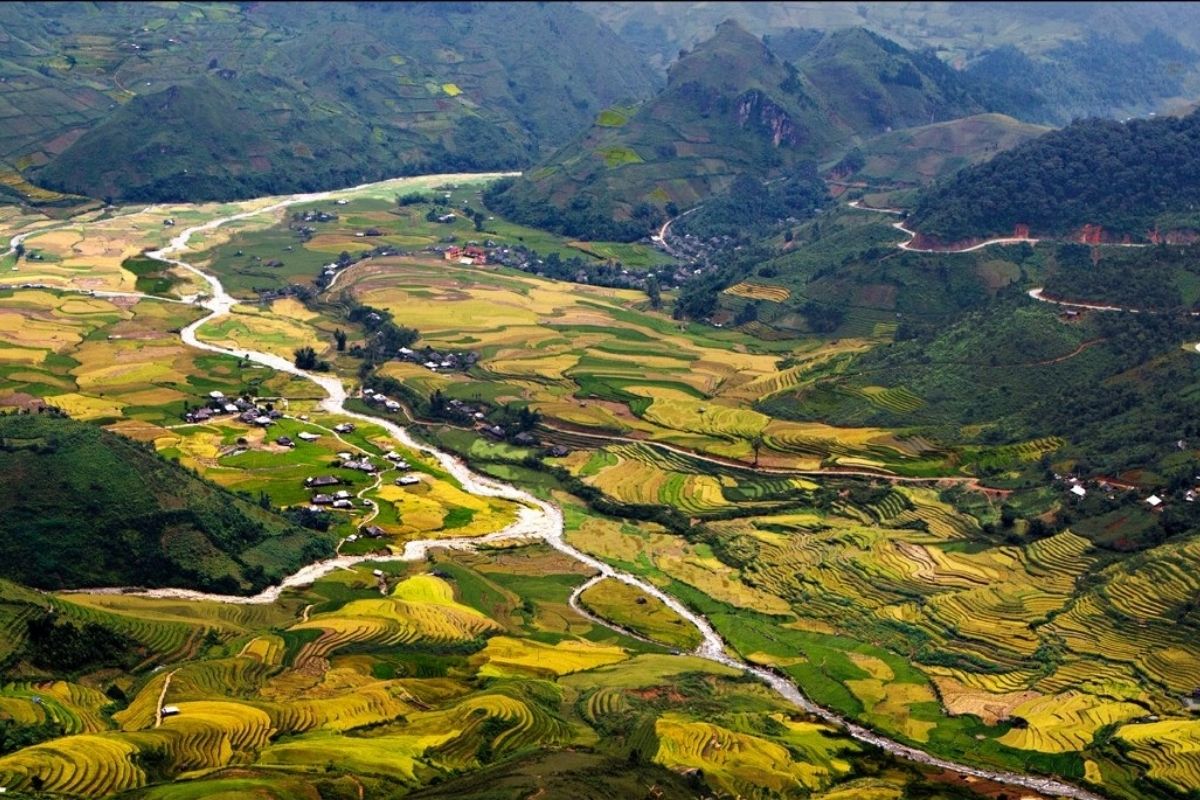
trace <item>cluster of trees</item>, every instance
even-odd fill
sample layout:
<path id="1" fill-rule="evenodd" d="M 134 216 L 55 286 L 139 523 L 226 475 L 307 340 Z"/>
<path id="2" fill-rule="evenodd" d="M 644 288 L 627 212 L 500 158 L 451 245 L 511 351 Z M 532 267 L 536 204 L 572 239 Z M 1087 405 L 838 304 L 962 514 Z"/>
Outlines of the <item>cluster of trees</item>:
<path id="1" fill-rule="evenodd" d="M 294 350 L 294 360 L 295 366 L 301 369 L 311 371 L 325 372 L 331 369 L 330 363 L 326 360 L 320 359 L 313 347 L 309 346 L 305 346 Z"/>
<path id="2" fill-rule="evenodd" d="M 1179 288 L 1181 281 L 1189 283 L 1200 278 L 1200 247 L 1161 244 L 1146 248 L 1094 248 L 1077 244 L 1063 244 L 1055 250 L 1055 268 L 1045 281 L 1045 292 L 1053 297 L 1103 303 L 1135 308 L 1168 311 L 1183 310 L 1185 304 Z"/>
<path id="3" fill-rule="evenodd" d="M 672 223 L 674 234 L 690 234 L 702 239 L 714 237 L 729 237 L 742 242 L 767 236 L 789 219 L 798 221 L 810 218 L 816 211 L 829 202 L 829 194 L 814 162 L 803 161 L 788 169 L 782 179 L 765 183 L 750 175 L 743 174 L 736 178 L 726 192 L 705 202 L 699 209 Z"/>
<path id="4" fill-rule="evenodd" d="M 946 241 L 1011 233 L 1017 224 L 1028 224 L 1036 235 L 1065 235 L 1089 224 L 1102 226 L 1106 233 L 1143 240 L 1163 213 L 1191 214 L 1200 202 L 1200 111 L 1185 117 L 1136 120 L 1125 123 L 1099 119 L 1082 120 L 1006 151 L 987 162 L 958 172 L 953 178 L 922 193 L 910 217 L 910 226 L 925 234 Z"/>
<path id="5" fill-rule="evenodd" d="M 493 212 L 527 225 L 582 239 L 627 242 L 642 239 L 665 220 L 664 211 L 651 204 L 643 202 L 634 207 L 628 220 L 614 220 L 612 203 L 588 193 L 579 193 L 562 208 L 557 207 L 532 187 L 507 177 L 492 184 L 483 194 L 484 204 Z"/>

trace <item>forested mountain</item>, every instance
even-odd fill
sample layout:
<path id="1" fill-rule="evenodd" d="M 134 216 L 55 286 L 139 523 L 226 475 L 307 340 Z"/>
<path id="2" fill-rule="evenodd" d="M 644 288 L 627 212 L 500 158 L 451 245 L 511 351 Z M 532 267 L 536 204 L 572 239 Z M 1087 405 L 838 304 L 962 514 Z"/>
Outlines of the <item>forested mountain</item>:
<path id="1" fill-rule="evenodd" d="M 1167 117 L 1122 123 L 1097 119 L 1081 121 L 1018 146 L 982 164 L 961 171 L 947 181 L 923 192 L 910 216 L 910 225 L 926 237 L 944 242 L 1011 233 L 1017 225 L 1027 225 L 1034 236 L 1078 236 L 1087 241 L 1131 240 L 1144 241 L 1197 227 L 1195 210 L 1200 199 L 1200 112 L 1181 118 Z"/>
<path id="2" fill-rule="evenodd" d="M 0 164 L 11 167 L 3 183 L 18 183 L 12 168 L 36 182 L 61 190 L 115 199 L 187 199 L 224 198 L 346 184 L 414 172 L 518 167 L 562 144 L 607 105 L 650 95 L 658 79 L 637 55 L 595 18 L 566 4 L 420 3 L 287 3 L 219 5 L 28 3 L 0 7 L 0 119 Z"/>
<path id="3" fill-rule="evenodd" d="M 294 527 L 279 517 L 203 480 L 138 444 L 96 426 L 44 415 L 0 415 L 0 498 L 6 511 L 0 518 L 0 577 L 45 589 L 122 585 L 187 587 L 228 592 L 258 590 L 317 558 L 332 554 L 332 543 L 319 533 Z"/>
<path id="4" fill-rule="evenodd" d="M 912 3 L 806 2 L 685 4 L 658 2 L 582 2 L 577 5 L 606 22 L 651 62 L 664 69 L 680 50 L 706 38 L 714 25 L 731 17 L 757 35 L 766 35 L 774 42 L 788 35 L 788 30 L 803 27 L 829 31 L 862 26 L 914 50 L 933 49 L 941 60 L 959 71 L 987 101 L 987 108 L 1032 122 L 1064 124 L 1080 116 L 1124 116 L 1149 113 L 1178 98 L 1194 94 L 1200 85 L 1200 66 L 1195 57 L 1200 48 L 1200 12 L 1194 4 L 1165 2 L 1126 4 L 1095 2 L 1065 3 L 989 3 L 936 2 Z"/>
<path id="5" fill-rule="evenodd" d="M 928 55 L 915 54 L 867 31 L 843 31 L 815 39 L 801 35 L 783 40 L 797 61 L 786 59 L 732 20 L 720 25 L 714 35 L 670 67 L 666 89 L 639 107 L 606 109 L 587 133 L 548 158 L 526 176 L 490 196 L 492 207 L 525 222 L 576 236 L 629 239 L 643 236 L 672 208 L 686 208 L 726 189 L 739 174 L 764 179 L 801 160 L 835 160 L 861 138 L 892 129 L 970 114 L 980 108 L 949 69 Z"/>

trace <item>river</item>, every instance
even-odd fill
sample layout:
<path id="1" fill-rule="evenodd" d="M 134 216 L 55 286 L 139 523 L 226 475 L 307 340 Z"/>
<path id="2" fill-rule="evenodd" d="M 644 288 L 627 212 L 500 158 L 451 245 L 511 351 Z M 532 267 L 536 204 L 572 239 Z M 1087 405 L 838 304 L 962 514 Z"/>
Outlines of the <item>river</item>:
<path id="1" fill-rule="evenodd" d="M 909 760 L 948 771 L 1079 800 L 1102 800 L 1101 796 L 1055 779 L 981 769 L 944 759 L 884 737 L 810 701 L 792 681 L 777 672 L 749 664 L 733 656 L 708 620 L 645 579 L 621 571 L 565 542 L 562 510 L 510 484 L 473 473 L 459 458 L 415 440 L 406 429 L 388 420 L 345 409 L 348 394 L 340 379 L 332 375 L 307 372 L 286 359 L 269 353 L 230 350 L 198 339 L 198 328 L 230 313 L 237 301 L 227 293 L 219 279 L 181 259 L 191 237 L 232 222 L 275 212 L 294 204 L 323 200 L 366 188 L 369 184 L 349 190 L 292 195 L 271 205 L 213 220 L 181 231 L 167 246 L 146 255 L 173 264 L 198 276 L 210 286 L 212 295 L 201 303 L 210 313 L 181 330 L 182 341 L 193 347 L 249 360 L 305 379 L 321 387 L 327 395 L 320 405 L 330 413 L 378 425 L 406 447 L 429 454 L 471 494 L 510 500 L 521 505 L 516 521 L 501 531 L 481 537 L 417 540 L 406 543 L 403 553 L 386 556 L 340 556 L 311 564 L 254 597 L 216 595 L 178 589 L 138 590 L 137 595 L 235 603 L 271 603 L 286 589 L 307 585 L 326 573 L 365 562 L 421 560 L 430 549 L 471 549 L 490 542 L 517 539 L 540 541 L 595 570 L 599 575 L 619 580 L 657 598 L 699 630 L 703 638 L 693 655 L 754 675 L 796 707 L 846 731 L 853 738 Z M 439 182 L 493 177 L 447 175 L 426 177 Z M 130 593 L 126 588 L 99 591 Z M 572 605 L 577 607 L 578 590 L 572 597 Z"/>

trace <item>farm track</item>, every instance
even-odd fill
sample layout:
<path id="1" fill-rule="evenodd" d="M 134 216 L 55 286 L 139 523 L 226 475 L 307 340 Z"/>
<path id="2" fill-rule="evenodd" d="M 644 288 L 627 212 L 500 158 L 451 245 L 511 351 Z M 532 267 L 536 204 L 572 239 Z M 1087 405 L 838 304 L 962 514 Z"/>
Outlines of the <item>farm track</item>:
<path id="1" fill-rule="evenodd" d="M 174 675 L 177 670 L 174 670 L 166 675 L 163 685 L 158 698 L 155 715 L 155 723 L 154 727 L 157 728 L 162 725 L 163 717 L 163 708 L 166 696 L 171 684 Z"/>
<path id="2" fill-rule="evenodd" d="M 182 341 L 195 348 L 249 360 L 309 380 L 328 394 L 321 407 L 328 412 L 380 426 L 405 447 L 431 455 L 468 493 L 510 500 L 520 505 L 516 521 L 501 531 L 483 536 L 409 541 L 400 555 L 337 557 L 306 566 L 277 585 L 251 597 L 217 595 L 185 590 L 136 590 L 116 588 L 98 591 L 109 593 L 134 593 L 144 596 L 232 603 L 268 603 L 276 601 L 284 589 L 308 585 L 325 573 L 370 561 L 410 561 L 422 559 L 433 548 L 470 550 L 503 540 L 524 539 L 542 542 L 596 571 L 600 577 L 611 577 L 655 597 L 697 628 L 703 638 L 693 655 L 754 675 L 798 708 L 844 730 L 849 736 L 910 761 L 944 770 L 1076 800 L 1103 800 L 1100 796 L 1073 785 L 1050 778 L 982 769 L 950 761 L 892 740 L 848 720 L 808 699 L 793 682 L 776 671 L 750 665 L 728 654 L 724 640 L 707 619 L 648 581 L 624 572 L 564 542 L 562 510 L 514 486 L 475 474 L 458 458 L 415 440 L 405 429 L 388 420 L 345 409 L 348 394 L 338 377 L 301 370 L 288 360 L 268 353 L 236 351 L 198 340 L 197 329 L 229 313 L 237 301 L 227 293 L 218 278 L 172 256 L 186 251 L 190 237 L 231 222 L 278 211 L 295 204 L 327 199 L 365 186 L 347 190 L 293 195 L 270 206 L 217 219 L 182 231 L 165 247 L 146 254 L 194 273 L 212 287 L 212 296 L 201 304 L 211 313 L 181 330 Z M 877 477 L 871 473 L 848 470 L 844 474 Z M 446 175 L 441 180 L 461 180 L 464 176 Z"/>

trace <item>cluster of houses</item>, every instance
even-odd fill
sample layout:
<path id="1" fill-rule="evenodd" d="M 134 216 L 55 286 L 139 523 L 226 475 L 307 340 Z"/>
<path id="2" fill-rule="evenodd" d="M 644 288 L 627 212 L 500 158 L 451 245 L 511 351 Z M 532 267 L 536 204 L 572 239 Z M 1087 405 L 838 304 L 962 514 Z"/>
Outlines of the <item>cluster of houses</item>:
<path id="1" fill-rule="evenodd" d="M 464 247 L 453 245 L 446 247 L 442 253 L 444 260 L 455 262 L 465 265 L 483 266 L 489 264 L 489 257 L 488 250 L 475 244 L 469 244 Z"/>
<path id="2" fill-rule="evenodd" d="M 304 481 L 304 487 L 315 491 L 310 501 L 310 508 L 315 511 L 322 511 L 327 507 L 342 510 L 353 509 L 355 505 L 350 492 L 346 490 L 323 491 L 343 484 L 343 480 L 335 475 L 319 475 L 307 477 Z M 360 471 L 373 475 L 381 472 L 381 467 L 373 462 L 366 454 L 357 456 L 348 451 L 337 453 L 337 460 L 331 465 L 340 468 Z M 412 468 L 410 463 L 400 454 L 393 450 L 385 454 L 384 458 L 391 463 L 389 467 L 404 473 L 394 481 L 397 486 L 409 486 L 419 484 L 421 478 L 408 473 Z M 352 432 L 355 428 L 354 423 L 341 423 L 333 429 L 339 433 Z M 376 528 L 379 537 L 385 534 L 381 529 Z M 304 433 L 297 435 L 303 437 Z"/>
<path id="3" fill-rule="evenodd" d="M 205 406 L 186 410 L 182 418 L 189 423 L 202 423 L 218 417 L 237 415 L 238 419 L 244 423 L 266 428 L 284 415 L 274 408 L 263 408 L 245 398 L 228 398 L 220 391 L 215 390 L 209 393 L 209 403 Z"/>
<path id="4" fill-rule="evenodd" d="M 1074 476 L 1063 476 L 1056 473 L 1054 478 L 1066 484 L 1068 493 L 1077 500 L 1081 500 L 1087 497 L 1090 487 L 1103 494 L 1109 499 L 1115 499 L 1114 490 L 1136 490 L 1134 486 L 1102 478 L 1094 481 L 1086 482 Z M 1163 497 L 1156 493 L 1152 493 L 1142 501 L 1152 510 L 1160 510 L 1163 506 L 1165 501 Z M 1196 489 L 1187 489 L 1182 496 L 1185 502 L 1196 502 L 1200 494 Z M 1196 478 L 1200 482 L 1200 475 Z"/>
<path id="5" fill-rule="evenodd" d="M 478 360 L 478 356 L 475 352 L 465 351 L 443 353 L 427 348 L 418 351 L 407 347 L 401 347 L 397 352 L 396 359 L 418 364 L 432 371 L 442 370 L 465 371 L 474 366 Z"/>

